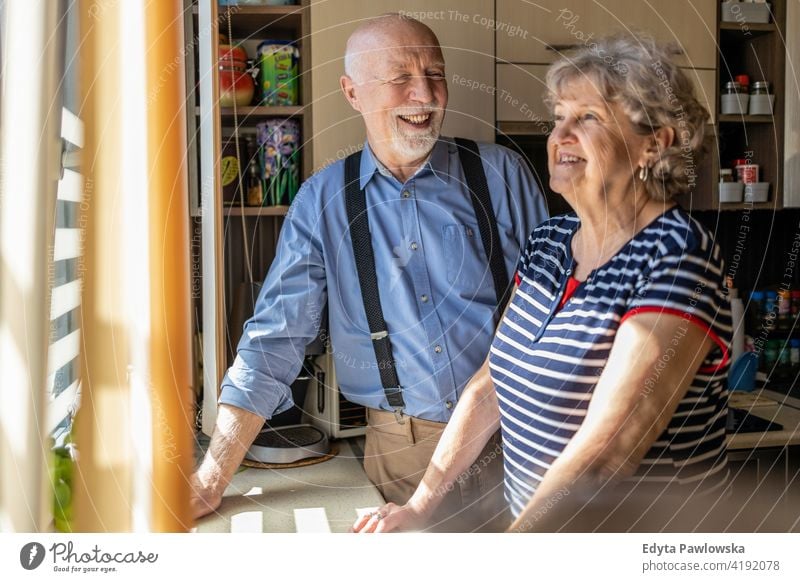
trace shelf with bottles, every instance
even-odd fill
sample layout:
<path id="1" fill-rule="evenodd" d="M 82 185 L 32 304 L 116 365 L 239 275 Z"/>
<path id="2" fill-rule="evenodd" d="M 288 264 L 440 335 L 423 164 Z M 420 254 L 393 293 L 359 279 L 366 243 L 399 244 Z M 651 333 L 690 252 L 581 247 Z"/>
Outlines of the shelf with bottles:
<path id="1" fill-rule="evenodd" d="M 748 156 L 760 169 L 761 189 L 768 188 L 768 197 L 765 202 L 758 194 L 753 205 L 743 196 L 737 199 L 735 186 L 719 185 L 714 202 L 716 207 L 722 210 L 765 208 L 770 209 L 783 209 L 783 177 L 784 109 L 785 45 L 786 0 L 773 0 L 768 4 L 740 3 L 726 2 L 721 4 L 718 28 L 718 99 L 719 113 L 717 121 L 720 168 L 732 168 L 733 160 Z"/>
<path id="2" fill-rule="evenodd" d="M 283 210 L 267 211 L 266 207 L 288 207 L 299 189 L 301 177 L 301 156 L 299 148 L 301 141 L 301 127 L 297 119 L 277 118 L 260 122 L 253 128 L 233 129 L 223 133 L 220 162 L 223 206 L 227 215 L 261 216 L 286 214 Z M 255 210 L 251 213 L 242 211 L 242 204 Z"/>
<path id="3" fill-rule="evenodd" d="M 800 338 L 772 338 L 760 341 L 756 338 L 752 340 L 752 343 L 746 346 L 748 351 L 752 351 L 758 354 L 758 371 L 767 375 L 771 386 L 782 385 L 795 380 L 800 372 Z"/>
<path id="4" fill-rule="evenodd" d="M 298 105 L 302 103 L 299 71 L 300 49 L 292 39 L 259 39 L 237 40 L 235 36 L 233 41 L 229 44 L 226 38 L 221 39 L 218 55 L 219 69 L 219 102 L 222 116 L 233 116 L 235 105 L 237 114 L 247 112 L 263 116 L 277 115 L 280 110 L 285 108 L 285 114 L 292 115 L 298 114 L 303 110 Z"/>
<path id="5" fill-rule="evenodd" d="M 747 126 L 727 124 L 719 128 L 718 156 L 719 166 L 715 200 L 718 208 L 723 209 L 735 207 L 754 209 L 782 209 L 782 191 L 783 165 L 774 145 L 776 138 L 776 129 L 770 125 Z"/>
<path id="6" fill-rule="evenodd" d="M 771 383 L 780 383 L 800 372 L 800 327 L 797 322 L 800 315 L 800 288 L 786 288 L 785 286 L 777 289 L 760 289 L 750 292 L 745 319 L 744 351 L 755 352 L 758 356 L 758 370 L 769 375 Z"/>
<path id="7" fill-rule="evenodd" d="M 800 315 L 800 288 L 790 288 L 782 287 L 778 289 L 755 290 L 750 293 L 746 318 L 746 329 L 752 338 L 760 337 L 765 339 L 800 338 L 800 326 L 798 322 Z"/>

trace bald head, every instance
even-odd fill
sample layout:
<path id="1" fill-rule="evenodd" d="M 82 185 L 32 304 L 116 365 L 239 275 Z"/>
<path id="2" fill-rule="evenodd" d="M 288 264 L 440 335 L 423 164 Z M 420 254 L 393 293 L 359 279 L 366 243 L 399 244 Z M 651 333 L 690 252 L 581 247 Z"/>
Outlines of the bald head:
<path id="1" fill-rule="evenodd" d="M 381 52 L 385 54 L 393 48 L 408 47 L 434 47 L 440 51 L 439 42 L 434 32 L 427 26 L 418 20 L 395 13 L 389 13 L 370 19 L 359 25 L 357 29 L 351 34 L 347 41 L 344 60 L 345 74 L 358 81 L 361 77 L 360 72 L 362 65 Z"/>

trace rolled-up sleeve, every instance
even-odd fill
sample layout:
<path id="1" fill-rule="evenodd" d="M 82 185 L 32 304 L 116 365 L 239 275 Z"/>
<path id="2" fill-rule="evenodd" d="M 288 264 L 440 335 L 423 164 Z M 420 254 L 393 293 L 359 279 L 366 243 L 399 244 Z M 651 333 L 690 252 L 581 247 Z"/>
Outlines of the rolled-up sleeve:
<path id="1" fill-rule="evenodd" d="M 314 212 L 314 193 L 307 182 L 298 194 L 282 226 L 276 255 L 257 300 L 253 317 L 246 322 L 234 362 L 223 378 L 219 403 L 242 408 L 268 419 L 274 415 L 289 409 L 293 404 L 290 387 L 301 369 L 306 347 L 318 335 L 324 306 L 327 299 L 323 254 L 318 233 L 319 214 Z"/>

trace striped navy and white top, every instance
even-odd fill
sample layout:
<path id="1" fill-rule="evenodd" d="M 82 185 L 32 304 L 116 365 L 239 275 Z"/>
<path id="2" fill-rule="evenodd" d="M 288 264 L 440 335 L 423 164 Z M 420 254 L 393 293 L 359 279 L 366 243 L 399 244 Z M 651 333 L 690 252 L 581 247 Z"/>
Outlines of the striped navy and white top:
<path id="1" fill-rule="evenodd" d="M 504 452 L 506 497 L 515 516 L 521 514 L 546 472 L 582 424 L 598 379 L 608 360 L 617 329 L 628 316 L 648 310 L 676 315 L 704 328 L 717 345 L 705 359 L 668 426 L 649 451 L 627 486 L 666 485 L 683 493 L 706 492 L 722 486 L 727 478 L 725 439 L 727 396 L 725 385 L 732 328 L 729 302 L 723 284 L 723 266 L 719 248 L 708 231 L 679 207 L 668 210 L 632 238 L 618 253 L 580 284 L 572 278 L 571 238 L 581 224 L 574 214 L 556 217 L 535 228 L 520 259 L 517 279 L 520 286 L 498 329 L 490 354 L 490 368 L 499 401 Z M 663 366 L 681 364 L 669 361 L 668 349 L 662 359 Z M 654 378 L 665 368 L 655 365 Z M 573 291 L 564 304 L 565 291 Z M 653 386 L 642 386 L 643 395 Z"/>

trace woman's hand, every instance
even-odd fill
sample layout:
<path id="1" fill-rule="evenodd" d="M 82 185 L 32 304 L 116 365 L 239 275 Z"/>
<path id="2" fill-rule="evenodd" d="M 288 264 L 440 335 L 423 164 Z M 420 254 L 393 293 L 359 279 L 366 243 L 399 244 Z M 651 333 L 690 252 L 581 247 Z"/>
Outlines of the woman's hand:
<path id="1" fill-rule="evenodd" d="M 377 510 L 361 516 L 354 524 L 351 531 L 355 533 L 382 533 L 417 530 L 423 527 L 426 520 L 423 514 L 410 504 L 399 506 L 393 503 L 388 503 Z"/>

